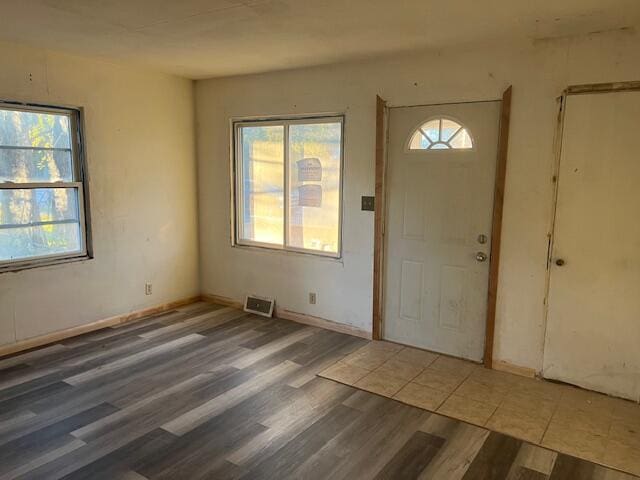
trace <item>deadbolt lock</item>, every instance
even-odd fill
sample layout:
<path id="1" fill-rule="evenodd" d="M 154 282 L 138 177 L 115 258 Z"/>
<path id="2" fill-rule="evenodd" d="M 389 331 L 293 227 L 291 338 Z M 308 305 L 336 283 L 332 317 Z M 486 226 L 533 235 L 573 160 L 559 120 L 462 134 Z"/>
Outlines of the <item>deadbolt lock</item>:
<path id="1" fill-rule="evenodd" d="M 482 234 L 480 234 L 479 236 L 478 234 L 477 240 L 479 244 L 486 244 L 488 239 L 486 235 Z"/>

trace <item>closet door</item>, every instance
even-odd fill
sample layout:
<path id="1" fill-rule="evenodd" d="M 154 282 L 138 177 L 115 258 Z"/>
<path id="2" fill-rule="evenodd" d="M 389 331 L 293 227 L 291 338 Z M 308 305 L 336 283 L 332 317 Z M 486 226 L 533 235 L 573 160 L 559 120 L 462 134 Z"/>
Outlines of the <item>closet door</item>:
<path id="1" fill-rule="evenodd" d="M 549 305 L 544 360 L 544 376 L 605 393 L 638 400 L 640 393 L 640 91 L 572 95 L 567 96 L 558 182 L 558 195 L 550 278 Z"/>

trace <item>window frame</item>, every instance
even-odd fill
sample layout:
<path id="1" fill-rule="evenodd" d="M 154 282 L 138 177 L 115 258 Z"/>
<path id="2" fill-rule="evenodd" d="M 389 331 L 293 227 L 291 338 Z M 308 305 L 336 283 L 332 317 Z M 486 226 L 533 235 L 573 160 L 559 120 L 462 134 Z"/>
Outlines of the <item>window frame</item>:
<path id="1" fill-rule="evenodd" d="M 246 248 L 254 248 L 269 251 L 302 254 L 337 260 L 342 259 L 343 197 L 345 145 L 345 113 L 327 113 L 325 114 L 281 116 L 273 117 L 252 117 L 234 118 L 230 119 L 231 127 L 230 149 L 231 155 L 231 242 L 233 247 Z M 322 123 L 340 123 L 341 127 L 339 170 L 338 225 L 337 252 L 327 252 L 297 247 L 289 245 L 289 126 L 299 124 L 320 124 Z M 284 217 L 283 222 L 283 245 L 254 241 L 242 238 L 242 223 L 239 219 L 243 212 L 242 187 L 241 183 L 242 177 L 242 145 L 241 128 L 254 126 L 283 126 L 283 145 L 284 149 L 283 188 L 284 195 L 283 204 Z"/>
<path id="2" fill-rule="evenodd" d="M 84 135 L 84 113 L 82 108 L 78 107 L 57 106 L 0 100 L 0 109 L 36 113 L 48 113 L 58 115 L 64 115 L 69 118 L 70 134 L 70 146 L 74 181 L 68 182 L 61 181 L 55 182 L 0 182 L 0 190 L 16 190 L 46 188 L 69 188 L 77 191 L 78 219 L 80 230 L 81 250 L 74 252 L 37 256 L 16 260 L 0 260 L 0 273 L 10 272 L 85 260 L 93 258 L 89 197 Z M 65 148 L 33 148 L 34 150 L 69 150 Z M 1 146 L 0 149 L 9 149 Z M 23 149 L 31 149 L 30 146 Z"/>

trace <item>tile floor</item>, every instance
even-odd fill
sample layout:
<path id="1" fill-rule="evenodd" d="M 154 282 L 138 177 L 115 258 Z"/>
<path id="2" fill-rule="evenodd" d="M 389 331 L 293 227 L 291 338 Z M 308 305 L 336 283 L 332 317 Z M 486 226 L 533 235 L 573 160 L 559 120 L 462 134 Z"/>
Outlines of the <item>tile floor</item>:
<path id="1" fill-rule="evenodd" d="M 564 453 L 635 474 L 640 476 L 640 405 L 627 401 L 572 387 L 487 369 L 473 363 L 421 350 L 386 342 L 370 342 L 323 371 L 320 376 L 502 433 Z"/>

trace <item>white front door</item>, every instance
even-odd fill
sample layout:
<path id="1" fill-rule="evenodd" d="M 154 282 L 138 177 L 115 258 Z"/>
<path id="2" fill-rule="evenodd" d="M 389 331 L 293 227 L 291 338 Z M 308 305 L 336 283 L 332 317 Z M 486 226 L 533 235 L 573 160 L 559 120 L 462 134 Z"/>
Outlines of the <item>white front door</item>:
<path id="1" fill-rule="evenodd" d="M 482 360 L 484 347 L 493 197 L 500 109 L 500 102 L 477 102 L 473 103 L 397 108 L 390 109 L 387 178 L 387 203 L 385 245 L 385 269 L 383 335 L 385 339 L 477 361 Z"/>
<path id="2" fill-rule="evenodd" d="M 628 398 L 636 401 L 640 400 L 640 150 L 638 146 L 640 127 L 640 92 L 626 92 L 572 95 L 567 96 L 562 142 L 553 250 L 551 259 L 547 325 L 544 356 L 544 376 L 605 393 Z"/>

